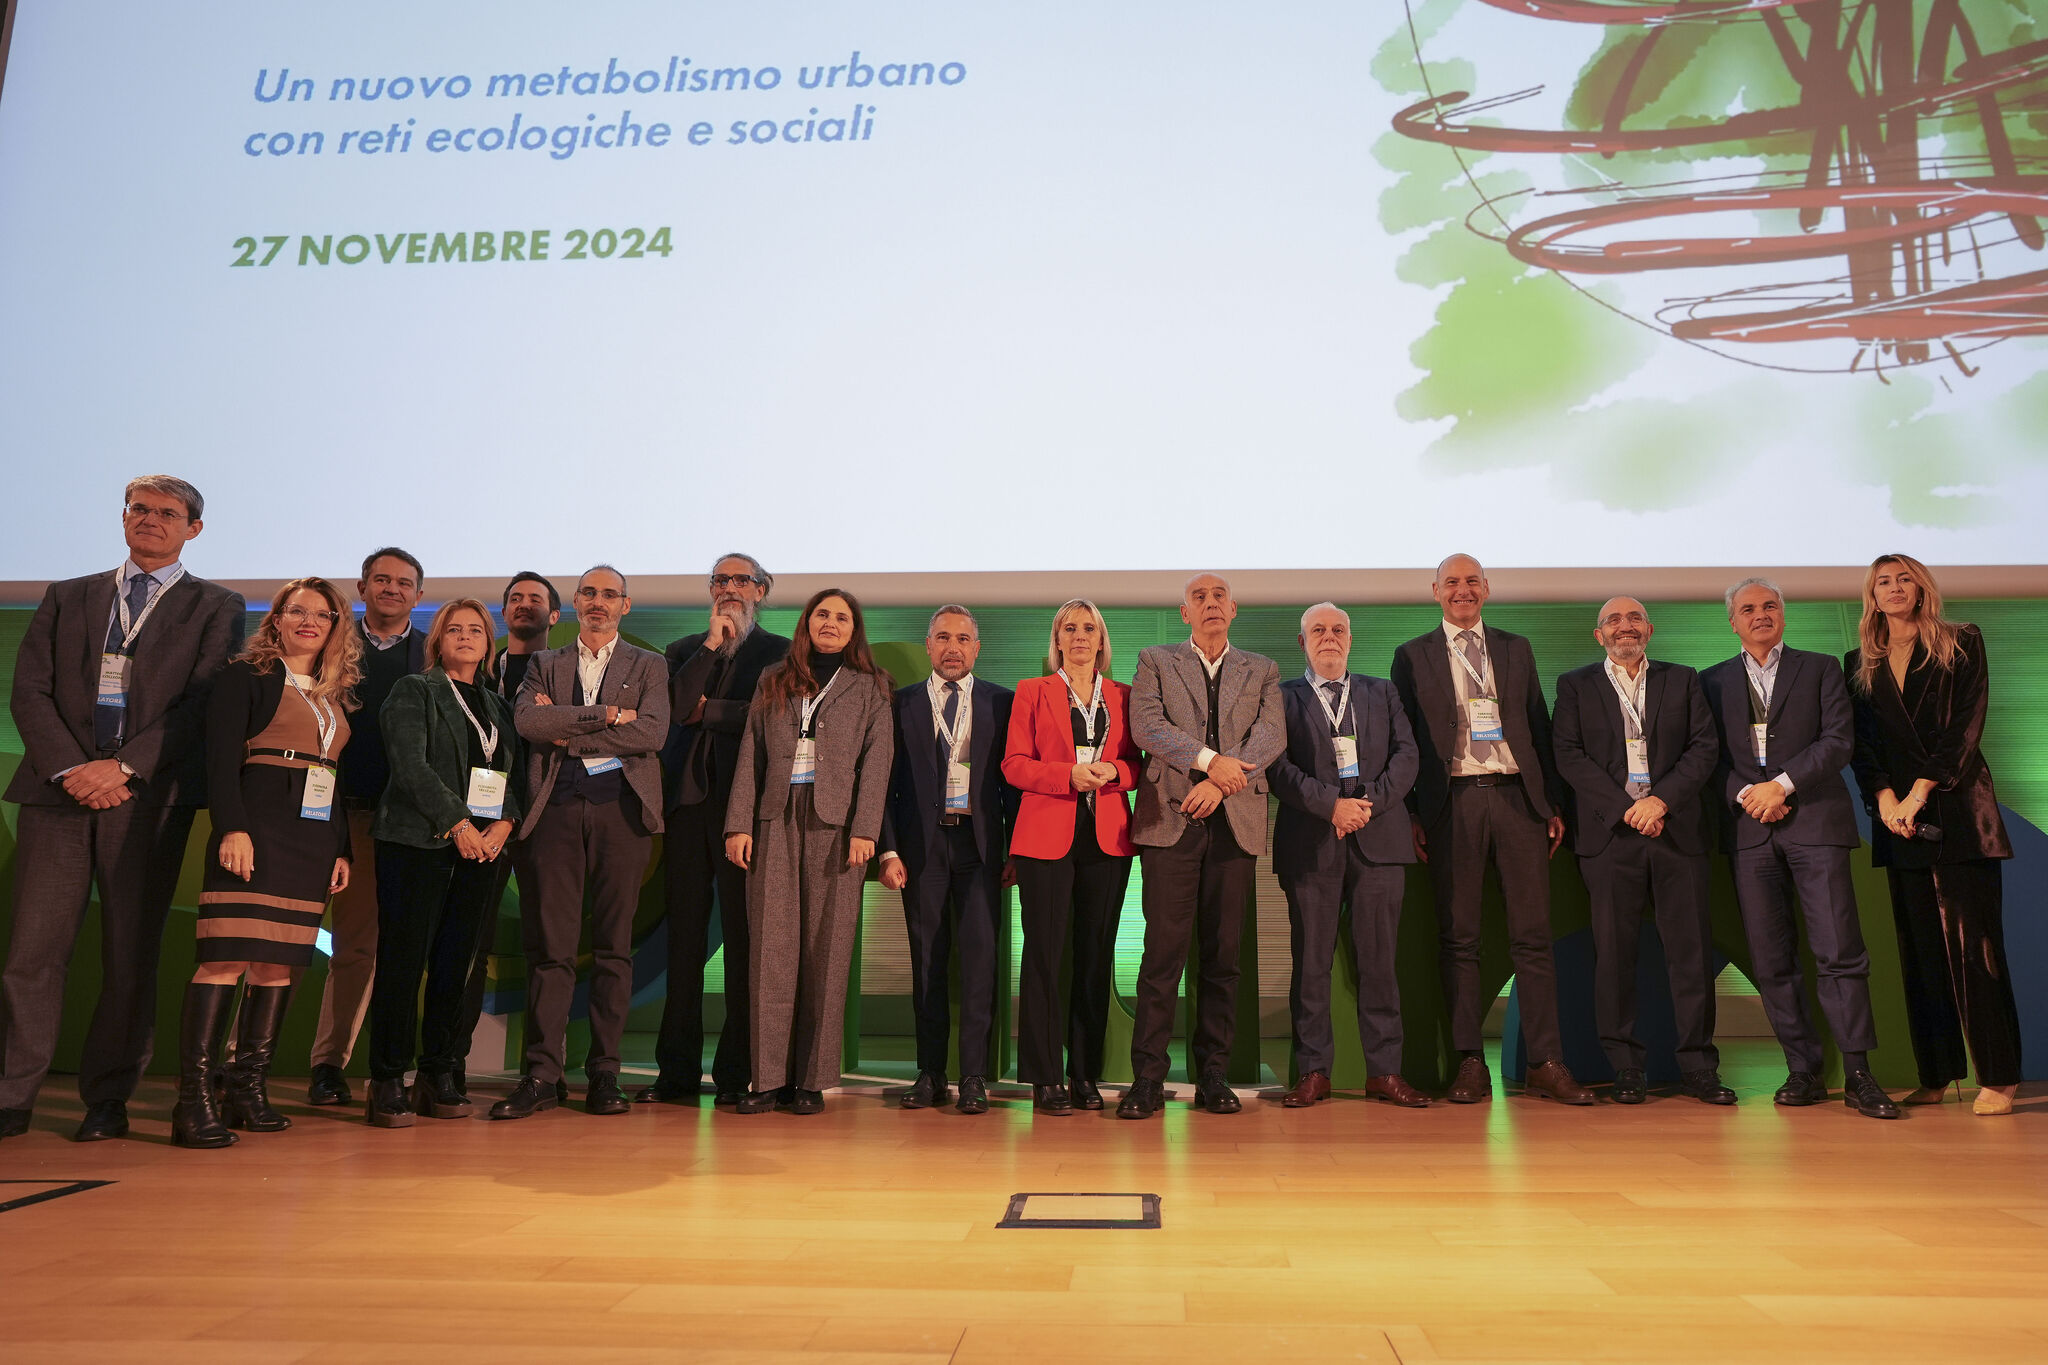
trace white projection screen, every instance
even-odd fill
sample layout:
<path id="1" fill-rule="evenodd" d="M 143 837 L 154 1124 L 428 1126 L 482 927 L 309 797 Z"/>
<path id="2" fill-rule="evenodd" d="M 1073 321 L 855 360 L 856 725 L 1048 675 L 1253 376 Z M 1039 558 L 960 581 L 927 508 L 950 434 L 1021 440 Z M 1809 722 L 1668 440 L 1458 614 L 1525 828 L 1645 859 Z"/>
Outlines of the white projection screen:
<path id="1" fill-rule="evenodd" d="M 680 586 L 736 545 L 798 578 L 827 575 L 913 602 L 968 574 L 981 600 L 1148 595 L 1197 566 L 1237 571 L 1245 598 L 1372 594 L 1461 549 L 1557 594 L 1617 567 L 1655 569 L 1672 591 L 1764 567 L 1854 590 L 1846 570 L 1894 549 L 1955 569 L 1951 590 L 2038 592 L 2048 489 L 2048 79 L 2036 37 L 2048 0 L 1962 0 L 1960 27 L 1911 2 L 1912 24 L 1815 36 L 1808 15 L 1776 0 L 1698 7 L 1639 0 L 1125 0 L 509 3 L 204 4 L 17 0 L 0 88 L 0 439 L 10 477 L 0 579 L 19 586 L 104 568 L 125 475 L 178 472 L 209 498 L 199 571 L 233 581 L 352 571 L 371 544 L 414 547 L 439 583 L 607 560 Z M 1835 66 L 1788 59 L 1827 35 Z"/>

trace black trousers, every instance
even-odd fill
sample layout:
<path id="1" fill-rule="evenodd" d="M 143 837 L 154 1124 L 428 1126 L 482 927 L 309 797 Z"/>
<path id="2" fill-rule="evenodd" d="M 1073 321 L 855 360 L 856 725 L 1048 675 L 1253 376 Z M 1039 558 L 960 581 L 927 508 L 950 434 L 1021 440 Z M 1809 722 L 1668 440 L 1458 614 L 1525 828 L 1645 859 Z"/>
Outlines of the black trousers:
<path id="1" fill-rule="evenodd" d="M 1665 956 L 1677 1035 L 1677 1060 L 1682 1072 L 1716 1068 L 1720 1057 L 1714 1044 L 1715 1012 L 1707 860 L 1705 854 L 1685 854 L 1663 837 L 1651 838 L 1628 829 L 1616 831 L 1603 851 L 1578 860 L 1589 893 L 1595 950 L 1595 1012 L 1604 1052 L 1616 1071 L 1646 1067 L 1646 1054 L 1636 1034 L 1638 946 L 1644 914 L 1652 911 Z"/>
<path id="2" fill-rule="evenodd" d="M 1289 986 L 1296 1074 L 1329 1073 L 1336 1057 L 1331 1002 L 1331 979 L 1343 909 L 1350 909 L 1350 951 L 1357 978 L 1357 1023 L 1369 1075 L 1399 1075 L 1404 1039 L 1394 959 L 1407 869 L 1400 864 L 1370 864 L 1347 839 L 1343 865 L 1324 874 L 1280 879 L 1288 904 L 1293 967 Z"/>
<path id="3" fill-rule="evenodd" d="M 1480 965 L 1483 885 L 1489 861 L 1497 872 L 1504 902 L 1510 955 L 1519 994 L 1521 1026 L 1531 1067 L 1563 1058 L 1558 1020 L 1549 889 L 1549 842 L 1545 821 L 1537 816 L 1518 777 L 1504 783 L 1484 786 L 1454 778 L 1444 814 L 1428 833 L 1429 864 L 1439 921 L 1440 966 L 1455 1050 L 1475 1054 L 1483 1050 L 1482 1024 L 1491 1001 L 1482 988 Z"/>
<path id="4" fill-rule="evenodd" d="M 1023 933 L 1017 1024 L 1019 1080 L 1031 1084 L 1061 1084 L 1070 1078 L 1097 1082 L 1102 1076 L 1106 1022 L 1112 992 L 1115 945 L 1132 859 L 1102 852 L 1085 802 L 1076 802 L 1082 811 L 1068 855 L 1057 860 L 1015 856 Z M 1071 938 L 1071 963 L 1066 1000 L 1061 1000 L 1061 966 Z"/>
<path id="5" fill-rule="evenodd" d="M 986 1077 L 990 1074 L 997 985 L 997 944 L 1001 906 L 1000 863 L 983 863 L 970 822 L 956 824 L 937 826 L 921 866 L 906 865 L 908 880 L 902 894 L 911 960 L 913 1005 L 919 1071 L 945 1075 L 951 1029 L 949 967 L 955 943 L 959 951 L 961 988 L 960 1075 Z"/>
<path id="6" fill-rule="evenodd" d="M 370 1004 L 370 1069 L 373 1080 L 400 1080 L 416 1063 L 423 1072 L 451 1071 L 467 1056 L 470 1032 L 464 1028 L 469 978 L 503 883 L 499 863 L 464 860 L 452 846 L 429 850 L 378 839 L 375 845 L 378 897 L 377 957 Z M 419 1005 L 423 972 L 425 976 L 424 1010 Z"/>
<path id="7" fill-rule="evenodd" d="M 576 983 L 576 964 L 588 890 L 593 967 L 588 994 L 590 1040 L 585 1075 L 616 1071 L 632 989 L 632 924 L 640 887 L 652 850 L 652 836 L 641 833 L 625 801 L 596 803 L 575 799 L 547 806 L 527 837 L 527 857 L 537 873 L 534 901 L 522 904 L 522 930 L 528 962 L 528 1007 L 533 1025 L 526 1057 L 527 1072 L 547 1085 L 564 1079 L 567 1024 Z"/>
<path id="8" fill-rule="evenodd" d="M 1909 1027 L 1921 1086 L 1932 1089 L 1963 1078 L 1973 1057 L 1981 1086 L 2009 1086 L 2022 1081 L 2020 1030 L 2002 936 L 2002 867 L 1998 860 L 1983 859 L 1940 865 L 1927 869 L 1888 869 L 1908 1010 Z"/>
<path id="9" fill-rule="evenodd" d="M 1819 1074 L 1824 1059 L 1820 1038 L 1808 1014 L 1798 947 L 1801 922 L 1817 966 L 1816 994 L 1840 1050 L 1865 1053 L 1878 1044 L 1868 985 L 1869 961 L 1856 910 L 1847 847 L 1797 844 L 1773 835 L 1764 842 L 1737 850 L 1731 860 L 1738 901 L 1752 958 L 1752 978 L 1791 1070 Z"/>
<path id="10" fill-rule="evenodd" d="M 725 950 L 723 962 L 726 1019 L 710 1069 L 715 1090 L 724 1094 L 748 1089 L 752 1070 L 749 1023 L 749 936 L 746 906 L 746 872 L 724 857 L 724 801 L 706 801 L 672 809 L 665 820 L 664 885 L 667 921 L 667 989 L 655 1051 L 662 1081 L 672 1086 L 695 1090 L 703 1074 L 705 966 L 713 950 L 709 930 L 715 912 Z"/>
<path id="11" fill-rule="evenodd" d="M 1163 1083 L 1169 1071 L 1168 1049 L 1181 979 L 1193 939 L 1197 952 L 1197 987 L 1194 1014 L 1190 1024 L 1189 1073 L 1191 1081 L 1227 1065 L 1234 1038 L 1240 938 L 1257 859 L 1239 848 L 1220 809 L 1211 819 L 1190 822 L 1174 846 L 1141 849 L 1143 872 L 1142 901 L 1146 927 L 1136 997 L 1132 1055 L 1134 1075 L 1141 1080 Z"/>
<path id="12" fill-rule="evenodd" d="M 124 1102 L 131 1096 L 152 1052 L 161 941 L 196 808 L 142 804 L 134 798 L 98 813 L 77 805 L 23 805 L 18 809 L 13 916 L 4 973 L 0 973 L 0 1108 L 30 1109 L 56 1051 L 65 985 L 73 949 L 95 886 L 100 898 L 101 951 L 98 993 L 80 1061 L 78 1090 L 85 1103 Z"/>

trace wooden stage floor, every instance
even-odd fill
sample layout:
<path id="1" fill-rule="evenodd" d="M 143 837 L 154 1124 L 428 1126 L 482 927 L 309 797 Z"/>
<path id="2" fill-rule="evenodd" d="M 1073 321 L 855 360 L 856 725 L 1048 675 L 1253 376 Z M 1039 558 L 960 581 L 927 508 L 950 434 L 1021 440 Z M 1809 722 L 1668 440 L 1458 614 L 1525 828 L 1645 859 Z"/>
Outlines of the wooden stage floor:
<path id="1" fill-rule="evenodd" d="M 137 1139 L 82 1147 L 65 1139 L 80 1111 L 57 1078 L 29 1136 L 0 1143 L 0 1180 L 0 1203 L 80 1179 L 113 1183 L 0 1213 L 0 1360 L 141 1361 L 923 1361 L 2040 1361 L 2048 1358 L 2048 1098 L 2028 1090 L 2015 1117 L 1978 1120 L 1955 1102 L 1896 1123 L 1871 1122 L 1836 1104 L 1788 1113 L 1769 1104 L 1781 1067 L 1769 1045 L 1737 1044 L 1727 1073 L 1743 1097 L 1732 1111 L 1665 1097 L 1638 1109 L 1572 1110 L 1520 1098 L 1410 1113 L 1346 1098 L 1301 1113 L 1254 1101 L 1236 1118 L 1172 1110 L 1142 1125 L 1099 1114 L 1035 1120 L 1022 1099 L 980 1118 L 900 1112 L 877 1095 L 832 1095 L 818 1118 L 643 1106 L 618 1119 L 562 1110 L 517 1123 L 421 1120 L 409 1131 L 371 1131 L 349 1113 L 287 1105 L 298 1126 L 218 1153 L 168 1145 L 168 1083 L 150 1081 L 135 1107 Z M 998 1230 L 1013 1192 L 1152 1192 L 1162 1198 L 1158 1230 Z"/>

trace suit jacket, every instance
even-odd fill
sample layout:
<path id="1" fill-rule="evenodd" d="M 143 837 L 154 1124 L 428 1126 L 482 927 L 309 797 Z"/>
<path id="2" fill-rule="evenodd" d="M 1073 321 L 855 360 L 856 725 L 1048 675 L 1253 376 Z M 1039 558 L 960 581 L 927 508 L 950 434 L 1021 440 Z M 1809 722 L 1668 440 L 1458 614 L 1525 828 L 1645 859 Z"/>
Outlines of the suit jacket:
<path id="1" fill-rule="evenodd" d="M 545 809 L 563 762 L 589 757 L 616 756 L 622 760 L 624 780 L 639 800 L 646 833 L 659 833 L 662 828 L 662 779 L 658 754 L 669 727 L 667 675 L 661 656 L 619 639 L 594 702 L 578 708 L 574 703 L 578 679 L 578 643 L 534 654 L 513 709 L 516 730 L 527 743 L 525 800 L 526 812 L 519 834 L 529 835 Z M 637 712 L 630 724 L 607 728 L 603 708 L 607 705 Z M 534 699 L 545 692 L 553 704 L 541 706 Z"/>
<path id="2" fill-rule="evenodd" d="M 1130 712 L 1132 737 L 1148 756 L 1139 785 L 1132 839 L 1141 846 L 1170 847 L 1180 839 L 1187 823 L 1177 807 L 1193 788 L 1190 772 L 1204 746 L 1207 712 L 1206 675 L 1201 657 L 1192 641 L 1143 649 L 1131 689 Z M 1285 750 L 1286 736 L 1281 710 L 1278 667 L 1272 659 L 1233 647 L 1226 654 L 1221 668 L 1218 713 L 1219 754 L 1241 760 L 1251 771 L 1246 787 L 1225 801 L 1221 810 L 1241 851 L 1251 854 L 1266 852 L 1268 767 Z"/>
<path id="3" fill-rule="evenodd" d="M 1055 675 L 1020 681 L 1011 715 L 1003 772 L 1008 782 L 1022 794 L 1011 837 L 1012 854 L 1043 859 L 1061 859 L 1071 852 L 1076 819 L 1075 805 L 1082 797 L 1072 788 L 1072 769 L 1078 759 L 1074 744 L 1071 703 L 1065 681 Z M 1130 734 L 1128 686 L 1103 678 L 1103 698 L 1108 717 L 1103 757 L 1117 768 L 1116 780 L 1097 791 L 1093 818 L 1098 847 L 1107 855 L 1129 857 L 1137 852 L 1130 836 L 1130 795 L 1137 783 L 1141 755 Z"/>
<path id="4" fill-rule="evenodd" d="M 1870 821 L 1875 866 L 1915 866 L 2013 856 L 1990 773 L 1979 745 L 1988 707 L 1988 663 L 1981 631 L 1974 624 L 1959 627 L 1958 651 L 1951 670 L 1940 669 L 1924 646 L 1916 643 L 1902 691 L 1886 663 L 1880 663 L 1872 693 L 1866 696 L 1852 684 L 1856 737 L 1854 769 Z M 1889 788 L 1902 799 L 1922 777 L 1936 783 L 1919 819 L 1940 829 L 1943 836 L 1933 845 L 1898 840 L 1878 821 L 1877 791 Z M 1845 672 L 1853 679 L 1860 669 L 1860 650 L 1846 655 Z"/>
<path id="5" fill-rule="evenodd" d="M 938 840 L 938 817 L 943 814 L 944 774 L 939 770 L 934 724 L 925 681 L 898 690 L 894 697 L 894 756 L 879 850 L 896 852 L 913 873 L 923 865 L 929 848 Z M 1003 778 L 1002 763 L 1016 694 L 977 676 L 973 684 L 968 742 L 970 822 L 984 867 L 999 864 L 1006 858 L 1011 826 L 1018 807 L 1018 792 Z"/>
<path id="6" fill-rule="evenodd" d="M 389 775 L 372 827 L 375 838 L 419 848 L 436 849 L 449 846 L 447 833 L 469 816 L 467 799 L 473 730 L 444 671 L 439 666 L 398 680 L 382 711 L 382 735 Z M 487 728 L 497 726 L 500 744 L 490 766 L 510 774 L 518 772 L 522 755 L 512 704 L 488 688 L 482 689 L 485 711 L 475 717 Z M 519 829 L 524 808 L 520 782 L 509 781 L 503 817 Z"/>
<path id="7" fill-rule="evenodd" d="M 1280 805 L 1274 830 L 1273 868 L 1276 875 L 1288 879 L 1342 870 L 1346 843 L 1370 862 L 1388 864 L 1415 862 L 1407 796 L 1417 773 L 1418 753 L 1408 721 L 1390 681 L 1352 673 L 1347 715 L 1339 721 L 1357 739 L 1359 778 L 1339 780 L 1328 715 L 1305 676 L 1281 683 L 1287 749 L 1270 767 L 1271 785 Z M 1330 824 L 1336 801 L 1348 787 L 1371 800 L 1373 816 L 1363 828 L 1340 840 Z"/>
<path id="8" fill-rule="evenodd" d="M 134 771 L 131 799 L 153 806 L 204 804 L 206 797 L 206 767 L 202 736 L 209 691 L 215 676 L 240 649 L 246 628 L 246 605 L 241 595 L 188 573 L 167 589 L 135 640 L 123 743 L 114 756 Z M 10 709 L 24 748 L 24 756 L 3 798 L 22 805 L 76 805 L 54 776 L 99 757 L 93 723 L 101 655 L 106 645 L 118 569 L 49 585 L 17 650 Z"/>
<path id="9" fill-rule="evenodd" d="M 1768 714 L 1766 763 L 1760 772 L 1751 744 L 1750 689 L 1742 654 L 1704 670 L 1700 679 L 1720 732 L 1722 754 L 1717 776 L 1722 797 L 1720 808 L 1733 827 L 1723 833 L 1733 848 L 1753 847 L 1775 836 L 1790 843 L 1854 848 L 1861 843 L 1848 790 L 1841 773 L 1854 754 L 1853 721 L 1844 674 L 1832 656 L 1784 648 Z M 1791 776 L 1795 789 L 1786 819 L 1768 827 L 1741 812 L 1736 795 L 1744 787 L 1782 773 Z"/>
<path id="10" fill-rule="evenodd" d="M 842 669 L 842 675 L 824 696 L 814 714 L 816 751 L 813 810 L 825 824 L 847 828 L 850 837 L 877 840 L 881 834 L 893 760 L 894 738 L 893 699 L 885 678 Z M 757 824 L 784 820 L 801 712 L 795 699 L 779 711 L 770 711 L 757 691 L 741 740 L 724 825 L 726 834 L 753 834 Z"/>
<path id="11" fill-rule="evenodd" d="M 1622 707 L 1602 661 L 1564 674 L 1558 680 L 1553 739 L 1557 769 L 1576 797 L 1574 849 L 1581 856 L 1597 856 L 1617 837 L 1639 837 L 1621 819 L 1635 802 L 1627 793 L 1627 752 Z M 1648 743 L 1651 793 L 1668 807 L 1662 837 L 1683 854 L 1704 855 L 1712 846 L 1704 794 L 1719 765 L 1719 735 L 1695 669 L 1650 659 L 1643 695 L 1645 737 Z"/>
<path id="12" fill-rule="evenodd" d="M 1448 811 L 1450 769 L 1456 741 L 1458 704 L 1444 635 L 1440 626 L 1397 647 L 1390 675 L 1405 708 L 1419 749 L 1418 775 L 1409 801 L 1426 831 L 1435 826 Z M 1563 786 L 1557 774 L 1551 740 L 1551 721 L 1528 639 L 1490 626 L 1482 626 L 1499 700 L 1502 728 L 1530 804 L 1540 818 L 1547 819 L 1563 810 Z"/>
<path id="13" fill-rule="evenodd" d="M 705 801 L 722 811 L 730 792 L 741 736 L 745 728 L 749 705 L 762 671 L 785 658 L 792 642 L 756 624 L 734 652 L 731 667 L 716 698 L 707 694 L 706 688 L 719 657 L 703 648 L 708 632 L 699 632 L 671 643 L 666 652 L 672 723 L 662 756 L 669 810 Z M 685 723 L 703 696 L 704 714 L 696 726 Z"/>

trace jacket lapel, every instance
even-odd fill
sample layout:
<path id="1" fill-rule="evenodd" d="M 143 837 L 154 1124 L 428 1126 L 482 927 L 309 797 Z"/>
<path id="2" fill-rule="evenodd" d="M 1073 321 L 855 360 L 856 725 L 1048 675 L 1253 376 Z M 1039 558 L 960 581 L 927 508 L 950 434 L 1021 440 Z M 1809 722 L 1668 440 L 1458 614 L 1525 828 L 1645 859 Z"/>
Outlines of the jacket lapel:
<path id="1" fill-rule="evenodd" d="M 900 701 L 902 730 L 915 774 L 921 776 L 928 787 L 940 790 L 941 775 L 937 766 L 937 749 L 939 741 L 931 710 L 928 683 L 921 683 Z M 972 726 L 976 740 L 982 727 L 977 723 Z M 919 743 L 918 736 L 927 736 L 927 742 Z"/>
<path id="2" fill-rule="evenodd" d="M 1197 716 L 1206 716 L 1207 703 L 1206 684 L 1206 671 L 1196 646 L 1190 641 L 1179 646 L 1177 655 L 1181 677 Z"/>
<path id="3" fill-rule="evenodd" d="M 1774 724 L 1781 719 L 1787 698 L 1796 686 L 1798 678 L 1804 666 L 1804 656 L 1787 647 L 1781 658 L 1766 718 Z M 1744 681 L 1748 685 L 1746 671 Z"/>
<path id="4" fill-rule="evenodd" d="M 108 623 L 113 611 L 115 585 L 120 572 L 118 568 L 90 580 L 86 586 L 83 620 L 81 667 L 88 677 L 97 679 L 100 656 L 104 651 L 109 629 Z"/>
<path id="5" fill-rule="evenodd" d="M 1506 714 L 1513 704 L 1511 699 L 1520 697 L 1520 682 L 1513 654 L 1498 631 L 1488 625 L 1484 630 L 1488 663 L 1504 726 Z"/>
<path id="6" fill-rule="evenodd" d="M 975 773 L 985 773 L 995 724 L 993 713 L 993 695 L 985 686 L 977 686 L 974 691 L 971 708 L 972 720 L 969 749 L 969 760 Z"/>

